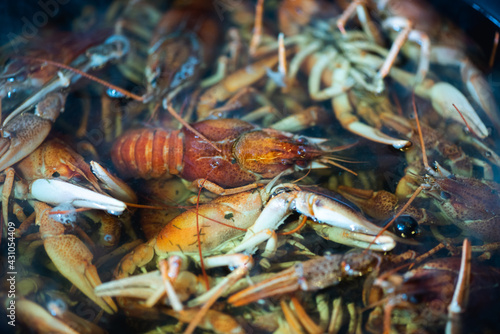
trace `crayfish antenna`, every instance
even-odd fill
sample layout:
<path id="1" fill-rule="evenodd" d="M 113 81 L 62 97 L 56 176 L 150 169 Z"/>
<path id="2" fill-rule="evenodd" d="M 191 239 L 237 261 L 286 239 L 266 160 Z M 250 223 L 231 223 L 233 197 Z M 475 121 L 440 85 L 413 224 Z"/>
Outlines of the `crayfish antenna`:
<path id="1" fill-rule="evenodd" d="M 463 114 L 458 108 L 455 104 L 452 104 L 453 106 L 459 114 L 464 122 L 469 132 L 473 134 L 477 137 L 479 138 L 476 132 L 471 128 L 466 120 L 466 119 Z"/>
<path id="2" fill-rule="evenodd" d="M 355 163 L 362 163 L 365 161 L 357 161 L 339 157 L 332 155 L 327 155 L 329 156 L 324 156 L 317 161 L 313 161 L 310 165 L 310 169 L 315 169 L 328 168 L 328 165 L 337 167 L 356 176 L 359 174 L 346 167 L 336 162 Z M 359 144 L 357 140 L 356 142 L 349 144 L 339 146 L 335 147 L 327 147 L 326 145 L 322 145 L 321 146 L 322 142 L 318 142 L 319 146 L 324 152 L 331 153 L 345 150 L 353 147 Z"/>
<path id="3" fill-rule="evenodd" d="M 141 102 L 145 101 L 146 96 L 139 96 L 135 94 L 117 86 L 110 83 L 95 76 L 82 71 L 78 69 L 62 63 L 55 61 L 41 58 L 33 57 L 20 56 L 17 58 L 38 61 L 44 63 L 63 69 L 71 71 L 103 86 L 113 90 L 127 97 L 135 100 Z"/>
<path id="4" fill-rule="evenodd" d="M 500 34 L 497 30 L 495 33 L 495 34 L 493 46 L 492 51 L 490 57 L 489 64 L 489 68 L 492 69 L 495 61 L 496 53 L 498 46 L 500 38 Z"/>
<path id="5" fill-rule="evenodd" d="M 424 142 L 421 128 L 417 110 L 415 99 L 415 95 L 413 92 L 412 97 L 412 102 L 415 119 L 419 136 L 420 143 L 422 151 L 422 157 L 424 166 L 427 171 L 432 170 L 428 163 L 428 159 L 426 153 L 425 145 Z"/>
<path id="6" fill-rule="evenodd" d="M 164 103 L 163 104 L 164 108 L 168 110 L 171 115 L 184 126 L 192 132 L 197 136 L 204 140 L 212 146 L 216 151 L 220 153 L 221 149 L 219 148 L 214 144 L 205 136 L 199 132 L 186 122 L 173 108 L 170 104 L 169 104 L 167 99 L 164 99 Z"/>
<path id="7" fill-rule="evenodd" d="M 151 96 L 147 94 L 140 96 L 135 94 L 92 75 L 82 71 L 76 68 L 54 61 L 40 58 L 32 57 L 27 57 L 21 56 L 18 58 L 24 59 L 33 60 L 48 64 L 59 68 L 68 70 L 73 72 L 99 84 L 110 89 L 114 90 L 119 93 L 126 97 L 130 98 L 139 102 L 146 102 Z M 164 101 L 164 106 L 174 118 L 196 135 L 203 139 L 213 147 L 219 152 L 221 152 L 221 150 L 207 138 L 202 134 L 190 126 L 186 121 L 181 118 L 178 114 L 168 103 L 167 98 Z M 4 122 L 8 122 L 14 115 L 11 114 Z"/>
<path id="8" fill-rule="evenodd" d="M 404 206 L 400 209 L 397 213 L 381 230 L 367 248 L 368 250 L 380 235 L 381 236 L 393 223 L 396 219 L 400 217 L 411 204 L 424 188 L 425 189 L 429 188 L 429 185 L 425 184 L 421 184 L 415 191 Z M 424 142 L 417 111 L 415 100 L 415 95 L 413 92 L 412 99 L 413 109 L 417 126 L 418 133 L 421 146 L 422 150 L 422 157 L 425 168 L 428 172 L 434 175 L 435 173 L 429 165 Z"/>
<path id="9" fill-rule="evenodd" d="M 325 157 L 318 161 L 320 162 L 313 162 L 311 165 L 312 168 L 321 168 L 322 164 L 320 163 L 326 164 L 337 167 L 354 175 L 357 176 L 358 174 L 350 169 L 336 162 L 336 161 L 347 162 L 352 162 L 350 161 L 332 156 L 328 157 Z M 357 162 L 353 162 L 351 163 L 355 163 Z"/>

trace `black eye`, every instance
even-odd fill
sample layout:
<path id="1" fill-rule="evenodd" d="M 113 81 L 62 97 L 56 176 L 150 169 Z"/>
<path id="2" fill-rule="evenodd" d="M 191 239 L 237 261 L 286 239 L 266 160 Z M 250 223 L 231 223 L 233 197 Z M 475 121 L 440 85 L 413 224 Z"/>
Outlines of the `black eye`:
<path id="1" fill-rule="evenodd" d="M 447 200 L 451 198 L 451 196 L 448 192 L 442 191 L 441 191 L 440 195 L 442 199 Z"/>
<path id="2" fill-rule="evenodd" d="M 418 296 L 412 295 L 408 296 L 407 295 L 407 300 L 411 303 L 415 304 L 419 304 L 420 303 L 422 298 L 418 298 Z"/>
<path id="3" fill-rule="evenodd" d="M 398 217 L 394 223 L 393 228 L 393 232 L 397 235 L 403 238 L 413 238 L 417 237 L 420 233 L 420 228 L 417 221 L 412 217 L 407 215 L 403 215 Z"/>
<path id="4" fill-rule="evenodd" d="M 52 175 L 52 177 L 56 178 L 61 176 L 60 175 L 58 172 L 54 172 Z"/>
<path id="5" fill-rule="evenodd" d="M 303 137 L 298 137 L 297 140 L 297 142 L 304 145 L 308 145 L 308 142 L 307 138 Z"/>
<path id="6" fill-rule="evenodd" d="M 485 151 L 484 154 L 484 156 L 488 158 L 492 156 L 492 153 L 489 151 Z"/>
<path id="7" fill-rule="evenodd" d="M 15 80 L 19 82 L 25 81 L 27 79 L 28 75 L 29 74 L 25 71 L 20 71 L 20 72 L 16 74 Z"/>

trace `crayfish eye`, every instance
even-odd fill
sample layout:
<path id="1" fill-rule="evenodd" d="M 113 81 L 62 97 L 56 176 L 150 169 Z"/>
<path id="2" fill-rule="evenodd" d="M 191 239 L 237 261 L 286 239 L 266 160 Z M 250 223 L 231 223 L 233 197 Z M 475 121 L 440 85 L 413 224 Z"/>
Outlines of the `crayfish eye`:
<path id="1" fill-rule="evenodd" d="M 421 298 L 417 298 L 419 297 L 413 295 L 409 295 L 409 297 L 407 294 L 406 298 L 409 302 L 415 304 L 419 304 L 421 302 Z"/>
<path id="2" fill-rule="evenodd" d="M 106 91 L 106 93 L 109 97 L 114 98 L 122 98 L 126 96 L 122 93 L 114 89 L 110 88 L 109 87 Z"/>
<path id="3" fill-rule="evenodd" d="M 60 173 L 58 172 L 54 172 L 52 175 L 53 178 L 57 178 L 60 177 Z"/>
<path id="4" fill-rule="evenodd" d="M 17 81 L 22 82 L 26 80 L 28 76 L 28 75 L 27 71 L 22 71 L 18 73 L 17 72 L 15 79 Z"/>
<path id="5" fill-rule="evenodd" d="M 113 243 L 115 242 L 115 238 L 111 235 L 110 234 L 106 234 L 103 238 L 103 240 L 107 243 Z"/>
<path id="6" fill-rule="evenodd" d="M 447 200 L 451 198 L 451 194 L 447 192 L 443 191 L 441 191 L 440 195 L 442 199 Z"/>
<path id="7" fill-rule="evenodd" d="M 417 221 L 413 217 L 406 215 L 402 215 L 396 219 L 395 224 L 394 222 L 393 232 L 402 238 L 413 238 L 417 237 L 420 233 L 420 228 Z"/>
<path id="8" fill-rule="evenodd" d="M 302 137 L 298 137 L 296 141 L 297 141 L 297 143 L 305 145 L 308 145 L 308 141 L 307 138 L 300 136 Z"/>

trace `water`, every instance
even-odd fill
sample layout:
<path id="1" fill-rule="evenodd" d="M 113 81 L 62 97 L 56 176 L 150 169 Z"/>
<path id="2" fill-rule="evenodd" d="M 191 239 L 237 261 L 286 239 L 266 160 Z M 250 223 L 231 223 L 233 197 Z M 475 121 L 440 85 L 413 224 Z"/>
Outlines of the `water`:
<path id="1" fill-rule="evenodd" d="M 308 106 L 315 104 L 323 107 L 328 113 L 328 120 L 300 132 L 305 136 L 328 138 L 331 146 L 358 143 L 353 147 L 335 154 L 340 157 L 358 162 L 344 165 L 358 173 L 358 177 L 334 167 L 309 173 L 299 185 L 318 185 L 324 189 L 335 190 L 340 185 L 394 192 L 409 163 L 406 154 L 387 145 L 369 142 L 343 129 L 333 117 L 330 101 L 312 102 L 306 93 L 308 77 L 302 69 L 298 75 L 298 85 L 289 92 L 282 93 L 283 77 L 273 69 L 266 69 L 271 82 L 276 75 L 278 89 L 271 90 L 270 85 L 260 82 L 254 86 L 263 92 L 265 84 L 271 93 L 243 102 L 244 107 L 231 112 L 232 117 L 243 118 L 245 109 L 256 110 L 262 101 L 271 100 L 279 115 L 268 114 L 259 124 L 266 126 L 296 109 L 297 105 Z M 145 106 L 140 102 L 128 100 L 114 88 L 106 88 L 82 79 L 69 93 L 65 111 L 57 121 L 50 135 L 64 140 L 88 161 L 96 159 L 116 173 L 110 158 L 111 147 L 120 129 L 157 126 L 178 127 L 166 112 L 155 114 L 155 102 Z M 121 311 L 116 315 L 99 314 L 100 308 L 80 292 L 71 290 L 71 283 L 55 271 L 40 241 L 34 241 L 38 226 L 31 226 L 16 244 L 16 297 L 23 295 L 54 313 L 70 311 L 84 319 L 95 322 L 109 332 L 148 332 L 162 326 L 165 332 L 174 332 L 176 320 L 155 309 L 135 317 Z M 164 90 L 146 84 L 145 66 L 148 38 L 140 32 L 150 32 L 159 18 L 157 14 L 138 11 L 126 14 L 140 21 L 138 31 L 129 23 L 124 24 L 125 33 L 132 39 L 131 52 L 125 59 L 93 72 L 96 76 L 140 95 L 148 93 L 147 99 L 158 99 L 158 95 L 172 97 L 172 106 L 184 116 L 189 111 L 195 90 L 202 80 L 216 73 L 215 62 L 220 54 L 230 55 L 230 51 L 223 50 L 224 37 L 217 39 L 217 45 L 199 56 L 198 50 L 202 45 L 192 42 L 193 36 L 189 36 L 190 54 L 185 56 L 172 44 L 172 58 L 178 57 L 177 68 L 165 70 L 164 76 L 156 80 L 156 84 L 171 80 L 171 85 Z M 15 45 L 9 31 L 1 30 L 2 44 L 9 43 L 9 50 L 21 49 L 38 41 L 50 40 L 51 30 L 92 29 L 100 25 L 102 33 L 82 35 L 104 39 L 112 30 L 103 13 L 108 3 L 96 1 L 91 4 L 100 11 L 93 22 L 91 10 L 86 17 L 83 4 L 73 2 L 58 7 L 60 11 L 38 27 L 35 23 L 41 8 L 34 6 L 7 7 L 15 34 L 22 37 L 30 28 L 23 17 L 37 29 L 35 36 Z M 488 299 L 498 295 L 498 274 L 494 273 L 500 265 L 497 254 L 492 251 L 490 259 L 479 259 L 479 254 L 473 253 L 473 261 L 488 268 L 490 274 L 481 275 L 479 268 L 474 274 L 470 305 L 465 314 L 464 332 L 496 332 L 495 309 L 485 309 L 492 303 Z M 276 256 L 270 260 L 262 259 L 262 248 L 255 256 L 255 265 L 249 277 L 268 272 L 278 272 L 293 261 L 306 261 L 308 252 L 300 252 L 295 243 L 299 242 L 312 253 L 319 255 L 343 253 L 351 248 L 321 238 L 311 227 L 299 231 L 301 237 L 288 238 L 289 244 L 280 245 Z M 467 46 L 474 60 L 481 59 L 480 68 L 487 71 L 486 79 L 498 100 L 498 61 L 491 71 L 486 64 L 496 27 L 485 22 L 477 23 L 475 14 L 466 14 L 455 4 L 449 14 L 466 30 L 480 46 Z M 235 317 L 246 331 L 272 332 L 274 322 L 283 315 L 277 299 L 268 299 L 242 307 L 228 307 L 224 299 L 215 307 Z M 318 324 L 319 316 L 315 303 L 320 296 L 330 304 L 341 295 L 345 313 L 350 302 L 359 309 L 364 307 L 362 300 L 364 277 L 315 293 L 298 294 L 310 316 Z M 156 197 L 170 190 L 164 205 L 176 206 L 190 194 L 182 183 L 152 181 L 148 187 L 143 179 L 126 181 L 140 196 L 140 204 L 161 205 Z M 163 215 L 173 217 L 179 214 L 180 208 L 170 208 L 157 214 L 149 208 L 127 213 L 120 218 L 121 236 L 119 246 L 134 240 L 133 232 L 145 240 L 149 233 L 139 225 L 141 221 L 158 222 Z M 78 214 L 75 225 L 91 237 L 84 240 L 94 254 L 94 264 L 113 249 L 107 246 L 116 236 L 113 232 L 100 230 L 101 223 L 93 224 L 90 215 Z M 399 242 L 392 254 L 397 255 L 413 249 L 419 256 L 437 245 L 436 234 L 429 226 L 420 226 L 416 234 L 414 221 L 405 217 L 410 222 L 397 225 L 404 235 L 417 235 L 412 243 Z M 211 7 L 222 37 L 237 18 L 245 25 L 246 16 L 253 12 L 253 4 L 239 16 L 231 16 L 231 10 L 242 2 L 216 2 Z M 442 273 L 430 272 L 431 281 L 423 279 L 417 283 L 427 294 L 405 294 L 411 303 L 420 304 L 430 298 Z M 388 80 L 392 105 L 396 105 L 395 93 L 406 116 L 411 116 L 411 96 L 407 89 Z M 443 214 L 437 211 L 437 201 L 451 197 L 450 190 L 442 190 L 435 203 L 427 197 L 419 197 L 413 206 L 434 212 L 439 221 L 444 221 Z M 425 123 L 436 125 L 440 117 L 431 111 L 429 102 L 417 97 L 420 115 Z M 110 281 L 121 255 L 99 265 L 98 270 L 102 282 Z M 462 89 L 456 70 L 432 65 L 431 70 Z M 277 30 L 276 3 L 270 1 L 266 6 L 265 26 L 271 31 Z M 2 242 L 2 268 L 3 290 L 7 295 L 10 285 L 6 283 L 9 245 L 5 238 Z M 9 110 L 26 96 L 10 89 L 2 103 L 4 111 Z M 448 237 L 458 237 L 460 230 L 456 225 L 436 228 L 438 232 Z M 410 315 L 401 310 L 394 310 L 393 323 L 409 321 Z M 485 121 L 492 133 L 487 143 L 493 148 L 498 141 L 498 134 L 489 121 Z M 451 135 L 452 128 L 440 127 L 438 132 L 454 142 L 462 132 Z M 464 151 L 475 158 L 485 160 L 471 144 L 463 144 Z M 15 332 L 29 332 L 18 311 Z M 210 269 L 211 276 L 226 276 L 232 268 Z M 433 320 L 428 314 L 412 320 L 419 327 Z M 249 43 L 248 28 L 242 28 L 243 51 Z M 431 152 L 430 161 L 437 159 L 449 169 L 450 165 L 443 157 Z M 481 166 L 474 166 L 472 175 L 482 179 L 485 173 Z M 366 332 L 370 309 L 362 315 L 362 331 Z M 440 250 L 430 258 L 449 258 L 448 250 Z M 28 216 L 33 210 L 26 201 L 18 201 Z M 301 171 L 283 179 L 289 181 L 303 177 L 305 172 Z M 240 67 L 246 66 L 247 51 L 239 55 Z M 72 176 L 74 182 L 90 185 L 83 176 Z M 89 119 L 84 131 L 78 131 L 87 112 Z M 428 307 L 436 313 L 441 305 L 436 300 Z M 443 316 L 435 321 L 438 328 L 444 327 L 445 311 Z M 385 133 L 401 139 L 400 134 L 385 127 Z M 492 166 L 494 180 L 500 180 L 498 167 Z M 468 235 L 475 245 L 483 244 L 479 237 Z M 414 63 L 401 64 L 406 70 L 415 71 Z M 443 288 L 455 287 L 451 277 L 444 283 Z M 369 219 L 382 226 L 390 219 Z M 202 274 L 193 263 L 187 269 L 197 274 Z M 201 56 L 210 61 L 206 68 L 201 67 Z M 12 330 L 3 316 L 2 329 Z M 91 245 L 99 239 L 104 239 L 105 245 Z M 16 216 L 10 214 L 9 219 L 19 226 Z M 174 6 L 161 4 L 158 8 L 164 10 Z M 418 146 L 414 145 L 409 152 L 419 152 Z M 343 323 L 342 332 L 347 332 L 347 320 Z M 374 101 L 361 94 L 362 101 Z M 443 8 L 446 1 L 439 1 L 438 7 Z M 294 215 L 286 222 L 290 223 L 299 216 Z M 229 221 L 233 216 L 232 212 L 224 217 Z M 460 247 L 461 241 L 454 241 L 453 246 Z M 487 120 L 485 114 L 480 111 L 480 118 Z M 495 205 L 480 211 L 497 209 Z M 83 235 L 78 230 L 70 230 L 74 234 Z M 477 280 L 485 292 L 475 286 Z M 153 262 L 147 269 L 157 269 Z M 424 175 L 424 171 L 416 171 L 416 175 Z M 211 163 L 218 169 L 218 161 Z M 27 327 L 35 327 L 30 320 Z M 484 204 L 481 198 L 476 206 Z M 4 51 L 0 59 L 7 58 Z M 404 331 L 403 324 L 397 330 Z"/>

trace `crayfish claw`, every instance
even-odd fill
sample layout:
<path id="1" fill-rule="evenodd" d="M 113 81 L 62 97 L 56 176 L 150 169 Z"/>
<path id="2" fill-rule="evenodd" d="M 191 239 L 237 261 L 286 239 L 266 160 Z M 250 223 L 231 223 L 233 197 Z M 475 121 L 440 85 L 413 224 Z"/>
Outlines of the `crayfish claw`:
<path id="1" fill-rule="evenodd" d="M 83 242 L 74 235 L 68 235 L 64 234 L 65 226 L 49 216 L 50 207 L 46 203 L 36 202 L 35 209 L 37 216 L 37 222 L 40 226 L 40 231 L 44 243 L 44 247 L 48 255 L 60 273 L 70 281 L 88 297 L 108 313 L 112 314 L 118 310 L 116 305 L 110 297 L 99 298 L 94 292 L 94 288 L 102 283 L 95 267 L 92 263 L 93 255 Z"/>
<path id="2" fill-rule="evenodd" d="M 32 197 L 40 201 L 56 205 L 63 203 L 70 203 L 74 206 L 104 210 L 111 214 L 120 215 L 126 208 L 126 204 L 123 202 L 108 196 L 100 194 L 82 187 L 77 186 L 61 180 L 53 179 L 40 179 L 33 181 L 30 187 Z"/>

